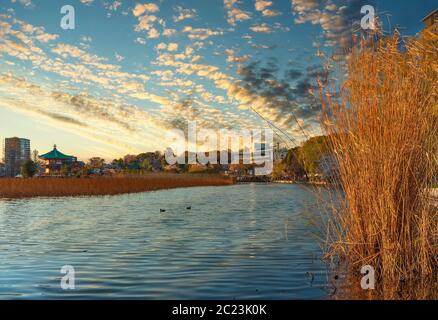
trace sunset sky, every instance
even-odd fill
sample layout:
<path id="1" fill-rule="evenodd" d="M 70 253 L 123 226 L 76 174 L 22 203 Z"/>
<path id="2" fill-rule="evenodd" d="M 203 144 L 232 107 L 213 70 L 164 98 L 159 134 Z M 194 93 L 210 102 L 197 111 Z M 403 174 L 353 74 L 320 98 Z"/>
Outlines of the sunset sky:
<path id="1" fill-rule="evenodd" d="M 169 143 L 163 138 L 167 129 L 185 127 L 188 120 L 196 120 L 200 128 L 258 128 L 268 126 L 250 107 L 297 141 L 289 141 L 290 147 L 304 139 L 300 127 L 313 134 L 318 134 L 317 115 L 320 107 L 316 99 L 308 93 L 322 71 L 322 53 L 333 55 L 337 47 L 346 45 L 362 16 L 359 9 L 366 4 L 373 5 L 382 19 L 384 30 L 397 26 L 403 35 L 415 35 L 422 27 L 421 19 L 438 6 L 437 0 L 373 0 L 155 0 L 145 1 L 83 0 L 61 1 L 37 0 L 2 0 L 0 6 L 0 138 L 15 136 L 31 139 L 31 149 L 38 149 L 41 154 L 50 151 L 55 142 L 61 151 L 85 160 L 92 156 L 100 156 L 107 159 L 149 151 L 164 150 Z M 75 8 L 75 30 L 63 30 L 60 26 L 62 6 L 67 4 Z"/>

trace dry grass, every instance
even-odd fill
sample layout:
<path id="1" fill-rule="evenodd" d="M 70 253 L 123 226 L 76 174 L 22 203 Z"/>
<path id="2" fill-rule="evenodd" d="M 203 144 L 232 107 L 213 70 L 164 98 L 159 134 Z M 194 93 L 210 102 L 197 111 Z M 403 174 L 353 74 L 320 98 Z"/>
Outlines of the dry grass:
<path id="1" fill-rule="evenodd" d="M 220 186 L 233 184 L 233 180 L 217 175 L 193 175 L 171 174 L 150 174 L 142 176 L 107 177 L 93 178 L 50 178 L 28 179 L 0 179 L 0 198 L 20 198 L 37 197 L 41 196 L 46 197 L 77 196 L 110 195 L 158 190 L 163 189 L 202 186 Z"/>
<path id="2" fill-rule="evenodd" d="M 430 205 L 426 196 L 427 188 L 431 185 L 433 175 L 437 173 L 438 125 L 434 110 L 437 106 L 438 58 L 436 35 L 428 35 L 435 38 L 435 42 L 423 39 L 411 39 L 406 45 L 406 50 L 400 51 L 400 38 L 395 35 L 378 41 L 361 41 L 352 51 L 347 66 L 347 75 L 338 87 L 333 81 L 321 87 L 320 92 L 324 110 L 323 128 L 330 137 L 330 143 L 339 164 L 340 205 L 331 204 L 328 213 L 328 223 L 327 256 L 337 264 L 344 267 L 357 277 L 361 266 L 370 265 L 375 268 L 377 289 L 374 297 L 387 299 L 402 298 L 430 298 L 430 288 L 436 291 L 436 274 L 438 262 L 438 226 L 437 212 Z"/>

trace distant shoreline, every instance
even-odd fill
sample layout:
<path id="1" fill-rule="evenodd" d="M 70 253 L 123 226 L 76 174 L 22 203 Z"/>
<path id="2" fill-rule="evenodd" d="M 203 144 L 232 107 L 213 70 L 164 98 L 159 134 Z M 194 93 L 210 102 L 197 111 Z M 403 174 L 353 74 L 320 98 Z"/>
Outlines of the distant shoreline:
<path id="1" fill-rule="evenodd" d="M 272 183 L 285 184 L 305 184 L 317 186 L 326 186 L 331 184 L 329 182 L 321 181 L 303 181 L 285 180 L 275 180 L 277 181 L 272 181 Z"/>
<path id="2" fill-rule="evenodd" d="M 107 177 L 77 178 L 34 178 L 30 179 L 4 178 L 0 179 L 0 199 L 12 199 L 42 197 L 65 197 L 94 196 L 115 195 L 119 194 L 136 193 L 168 189 L 207 186 L 225 186 L 235 184 L 234 180 L 225 176 L 209 174 L 148 174 L 137 176 Z"/>

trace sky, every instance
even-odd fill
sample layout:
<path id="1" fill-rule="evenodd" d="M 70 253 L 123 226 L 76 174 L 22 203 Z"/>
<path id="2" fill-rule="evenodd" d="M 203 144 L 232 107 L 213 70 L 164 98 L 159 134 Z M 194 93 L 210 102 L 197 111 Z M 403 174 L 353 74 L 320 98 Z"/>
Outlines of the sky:
<path id="1" fill-rule="evenodd" d="M 422 28 L 422 18 L 438 6 L 437 0 L 269 0 L 153 0 L 147 1 L 109 0 L 1 0 L 0 9 L 0 139 L 16 136 L 31 139 L 31 148 L 46 154 L 56 143 L 59 150 L 84 160 L 96 155 L 108 159 L 119 158 L 124 155 L 166 149 L 170 144 L 165 133 L 174 128 L 187 129 L 187 121 L 196 121 L 197 128 L 222 129 L 252 129 L 275 126 L 278 140 L 288 147 L 296 146 L 309 135 L 319 134 L 318 114 L 321 106 L 312 94 L 318 78 L 323 75 L 324 57 L 339 56 L 340 49 L 347 46 L 363 15 L 359 12 L 363 5 L 373 5 L 386 31 L 396 27 L 404 36 L 416 35 Z M 74 9 L 75 29 L 63 29 L 61 7 L 71 5 Z"/>

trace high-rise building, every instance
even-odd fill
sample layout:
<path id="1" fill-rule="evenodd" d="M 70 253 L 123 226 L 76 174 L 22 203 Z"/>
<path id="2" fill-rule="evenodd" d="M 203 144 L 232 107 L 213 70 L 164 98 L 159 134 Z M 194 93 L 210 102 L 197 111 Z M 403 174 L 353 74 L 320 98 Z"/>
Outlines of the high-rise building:
<path id="1" fill-rule="evenodd" d="M 4 141 L 4 153 L 5 175 L 10 177 L 14 177 L 20 173 L 22 165 L 27 161 L 30 160 L 30 140 L 21 138 L 14 137 L 12 138 L 6 138 Z"/>

